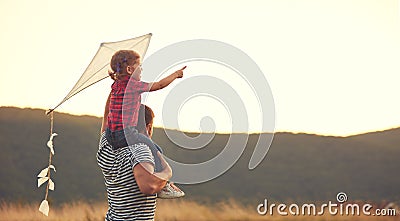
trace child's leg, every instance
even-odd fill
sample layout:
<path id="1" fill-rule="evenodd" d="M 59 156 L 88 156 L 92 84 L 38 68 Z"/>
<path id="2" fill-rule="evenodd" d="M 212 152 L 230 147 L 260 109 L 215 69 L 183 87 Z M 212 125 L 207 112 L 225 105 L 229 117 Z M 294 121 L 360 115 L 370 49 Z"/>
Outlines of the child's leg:
<path id="1" fill-rule="evenodd" d="M 150 149 L 154 158 L 155 164 L 155 172 L 159 172 L 163 170 L 163 169 L 160 158 L 158 156 L 157 152 L 162 152 L 161 148 L 153 142 L 150 138 L 145 135 L 142 134 L 138 134 L 138 142 L 140 142 L 144 143 L 149 146 Z"/>
<path id="2" fill-rule="evenodd" d="M 162 154 L 162 149 L 151 140 L 151 139 L 144 135 L 139 133 L 136 129 L 132 128 L 127 128 L 124 130 L 120 130 L 113 132 L 108 128 L 106 130 L 106 138 L 107 140 L 114 150 L 130 145 L 141 142 L 146 144 L 150 149 L 154 158 L 155 164 L 155 172 L 159 172 L 163 170 L 161 163 L 161 161 L 157 154 L 157 151 L 160 151 Z"/>
<path id="3" fill-rule="evenodd" d="M 159 150 L 162 154 L 161 148 L 157 148 L 151 139 L 147 137 L 147 136 L 140 133 L 134 128 L 130 127 L 131 128 L 125 128 L 125 134 L 127 141 L 128 145 L 132 145 L 138 143 L 145 143 L 150 149 L 154 158 L 155 164 L 155 172 L 159 172 L 163 169 L 160 158 L 158 157 L 157 153 Z"/>
<path id="4" fill-rule="evenodd" d="M 162 154 L 163 152 L 162 148 L 155 143 L 153 142 L 158 151 L 160 151 Z"/>

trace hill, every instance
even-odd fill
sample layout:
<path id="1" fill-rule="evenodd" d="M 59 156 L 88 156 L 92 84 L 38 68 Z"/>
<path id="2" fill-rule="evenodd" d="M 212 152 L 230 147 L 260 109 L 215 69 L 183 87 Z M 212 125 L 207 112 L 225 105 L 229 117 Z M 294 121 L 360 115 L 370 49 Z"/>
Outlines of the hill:
<path id="1" fill-rule="evenodd" d="M 193 185 L 180 185 L 187 193 L 189 199 L 222 200 L 228 198 L 235 198 L 241 201 L 259 202 L 266 198 L 275 201 L 314 201 L 335 200 L 337 192 L 346 192 L 350 199 L 381 201 L 399 200 L 400 179 L 398 172 L 400 165 L 400 128 L 348 137 L 330 137 L 304 134 L 276 133 L 268 154 L 262 163 L 255 169 L 250 171 L 247 168 L 258 134 L 250 135 L 245 151 L 237 163 L 223 175 L 209 182 Z M 43 200 L 44 188 L 36 188 L 36 176 L 48 163 L 48 149 L 45 145 L 49 135 L 49 120 L 42 109 L 24 109 L 9 107 L 0 107 L 0 142 L 1 146 L 0 165 L 0 200 L 29 202 Z M 56 112 L 54 130 L 60 135 L 55 138 L 56 153 L 52 160 L 58 171 L 53 175 L 57 190 L 49 194 L 51 200 L 60 202 L 78 200 L 106 200 L 103 178 L 95 159 L 98 144 L 101 119 L 90 116 L 75 116 Z M 179 161 L 196 162 L 211 158 L 221 151 L 229 138 L 229 134 L 217 134 L 210 144 L 200 150 L 183 150 L 171 142 L 162 129 L 155 128 L 154 140 L 163 147 L 166 155 Z M 187 134 L 192 137 L 198 134 Z"/>

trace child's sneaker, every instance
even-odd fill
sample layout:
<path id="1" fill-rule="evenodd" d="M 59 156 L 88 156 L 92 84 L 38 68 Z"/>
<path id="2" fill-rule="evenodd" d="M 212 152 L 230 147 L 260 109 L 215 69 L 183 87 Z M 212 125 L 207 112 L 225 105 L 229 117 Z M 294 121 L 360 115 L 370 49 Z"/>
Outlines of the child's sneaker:
<path id="1" fill-rule="evenodd" d="M 181 190 L 179 191 L 172 187 L 171 186 L 169 182 L 167 182 L 167 183 L 159 193 L 157 193 L 157 196 L 158 198 L 167 199 L 179 198 L 185 196 L 185 193 Z"/>

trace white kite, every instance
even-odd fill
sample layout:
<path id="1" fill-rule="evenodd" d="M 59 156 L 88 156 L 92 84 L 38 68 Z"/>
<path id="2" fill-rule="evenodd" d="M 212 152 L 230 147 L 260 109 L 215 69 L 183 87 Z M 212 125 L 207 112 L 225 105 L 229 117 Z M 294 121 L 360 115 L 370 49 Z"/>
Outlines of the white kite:
<path id="1" fill-rule="evenodd" d="M 49 114 L 66 101 L 78 93 L 90 86 L 108 77 L 109 64 L 112 56 L 116 51 L 121 50 L 133 50 L 140 54 L 143 60 L 149 45 L 152 34 L 150 33 L 145 35 L 130 39 L 114 42 L 101 43 L 100 47 L 90 63 L 80 78 L 71 90 L 62 101 L 53 108 L 48 110 L 45 114 Z"/>
<path id="2" fill-rule="evenodd" d="M 140 54 L 142 59 L 143 59 L 147 51 L 152 34 L 148 34 L 130 39 L 114 42 L 101 43 L 100 47 L 90 63 L 82 75 L 64 99 L 53 108 L 46 111 L 46 115 L 50 115 L 50 137 L 47 143 L 47 147 L 50 149 L 48 166 L 41 171 L 38 176 L 38 187 L 47 182 L 45 198 L 41 203 L 38 210 L 48 217 L 49 209 L 48 200 L 48 194 L 49 190 L 54 190 L 55 185 L 51 177 L 51 168 L 55 173 L 55 168 L 52 164 L 52 158 L 55 153 L 54 149 L 53 138 L 58 134 L 53 132 L 53 111 L 62 104 L 69 99 L 83 90 L 96 83 L 108 77 L 109 64 L 112 56 L 116 51 L 123 50 L 133 50 Z"/>

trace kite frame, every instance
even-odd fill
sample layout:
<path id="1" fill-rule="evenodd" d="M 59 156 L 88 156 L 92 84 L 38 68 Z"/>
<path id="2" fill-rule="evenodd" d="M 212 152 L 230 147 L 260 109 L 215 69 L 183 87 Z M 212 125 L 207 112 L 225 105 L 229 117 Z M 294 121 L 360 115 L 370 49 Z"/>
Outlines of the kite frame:
<path id="1" fill-rule="evenodd" d="M 83 75 L 82 75 L 75 84 L 70 91 L 64 98 L 61 102 L 54 107 L 46 111 L 46 115 L 48 115 L 51 113 L 63 103 L 82 91 L 87 88 L 109 77 L 110 76 L 106 76 L 80 89 L 74 93 L 71 94 L 72 91 L 78 83 L 80 79 L 81 79 Z M 106 46 L 107 44 L 118 43 L 126 41 L 133 40 L 137 38 L 139 38 L 147 36 L 150 38 L 149 40 L 149 44 L 153 33 L 150 33 L 132 38 L 119 41 L 111 42 L 105 42 L 101 43 L 99 48 L 89 64 L 83 73 L 85 73 L 88 69 L 93 61 L 100 51 L 102 47 L 105 47 L 109 49 L 114 50 L 115 49 Z M 87 82 L 88 81 L 101 70 L 108 65 L 109 65 L 109 62 L 103 66 L 96 71 L 87 80 L 83 82 L 83 84 Z M 147 40 L 147 38 L 143 38 L 143 39 L 139 41 L 130 47 L 131 48 L 132 48 L 141 43 L 145 40 Z M 148 47 L 146 47 L 144 51 L 142 57 L 143 55 L 143 58 L 147 51 Z"/>

